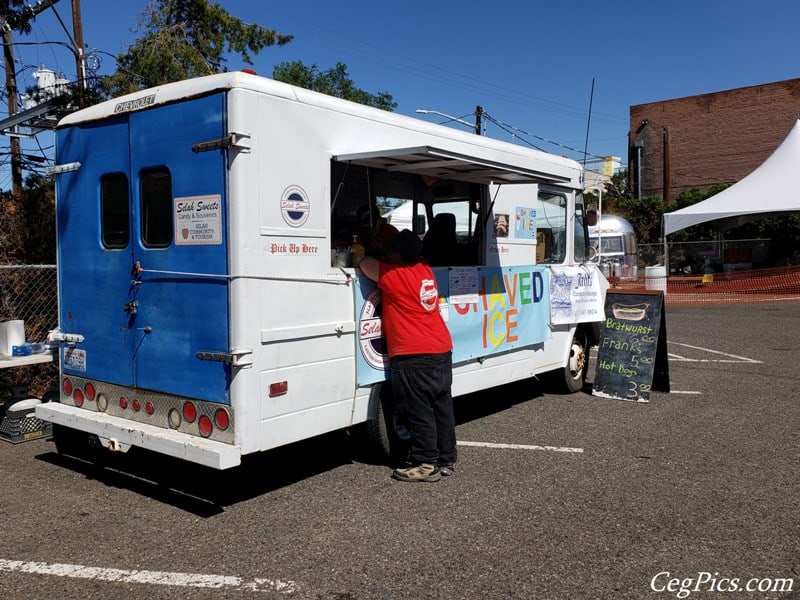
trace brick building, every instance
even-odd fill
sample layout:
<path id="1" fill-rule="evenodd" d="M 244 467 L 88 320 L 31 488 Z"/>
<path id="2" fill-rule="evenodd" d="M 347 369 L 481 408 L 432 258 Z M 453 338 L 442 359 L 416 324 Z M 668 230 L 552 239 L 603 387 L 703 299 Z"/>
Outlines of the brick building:
<path id="1" fill-rule="evenodd" d="M 628 163 L 631 188 L 637 197 L 657 196 L 671 200 L 683 191 L 693 188 L 705 191 L 712 185 L 719 183 L 735 183 L 757 168 L 784 139 L 800 116 L 800 78 L 784 81 L 632 106 L 630 110 L 629 155 Z"/>

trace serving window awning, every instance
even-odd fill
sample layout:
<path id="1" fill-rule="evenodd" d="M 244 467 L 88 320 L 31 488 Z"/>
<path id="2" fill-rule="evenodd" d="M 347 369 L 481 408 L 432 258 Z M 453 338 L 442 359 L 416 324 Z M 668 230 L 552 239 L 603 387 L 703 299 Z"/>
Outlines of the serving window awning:
<path id="1" fill-rule="evenodd" d="M 569 182 L 570 178 L 487 159 L 464 155 L 428 146 L 416 147 L 340 155 L 333 158 L 338 162 L 347 162 L 358 165 L 398 172 L 404 172 L 483 184 L 545 183 L 552 184 Z"/>

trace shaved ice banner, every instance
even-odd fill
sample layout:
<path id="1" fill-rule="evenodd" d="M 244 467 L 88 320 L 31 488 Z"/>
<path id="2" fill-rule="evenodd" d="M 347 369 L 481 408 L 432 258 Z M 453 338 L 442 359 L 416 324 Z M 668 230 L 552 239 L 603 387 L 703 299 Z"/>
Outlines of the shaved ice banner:
<path id="1" fill-rule="evenodd" d="M 515 266 L 511 267 L 458 267 L 433 269 L 439 293 L 439 308 L 453 339 L 453 362 L 456 363 L 543 343 L 550 338 L 550 286 L 547 269 L 540 266 Z M 385 341 L 382 336 L 380 320 L 380 292 L 375 283 L 361 275 L 355 288 L 357 324 L 357 369 L 359 385 L 367 385 L 386 379 L 388 372 L 388 360 Z"/>

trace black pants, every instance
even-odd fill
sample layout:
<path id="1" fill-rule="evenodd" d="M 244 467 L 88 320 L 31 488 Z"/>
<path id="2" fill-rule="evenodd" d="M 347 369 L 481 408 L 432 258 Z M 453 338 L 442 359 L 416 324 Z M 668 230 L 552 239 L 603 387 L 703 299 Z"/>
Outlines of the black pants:
<path id="1" fill-rule="evenodd" d="M 391 376 L 393 396 L 396 408 L 406 415 L 411 436 L 411 447 L 409 456 L 411 463 L 453 464 L 456 459 L 456 439 L 452 397 L 451 393 L 452 377 L 452 352 L 441 354 L 423 354 L 396 356 L 391 359 Z"/>

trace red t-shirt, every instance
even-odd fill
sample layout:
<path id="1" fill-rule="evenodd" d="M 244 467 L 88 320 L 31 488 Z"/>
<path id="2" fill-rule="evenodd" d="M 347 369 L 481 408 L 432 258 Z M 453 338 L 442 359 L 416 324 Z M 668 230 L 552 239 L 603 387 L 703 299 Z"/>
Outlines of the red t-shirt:
<path id="1" fill-rule="evenodd" d="M 378 285 L 381 290 L 382 320 L 382 328 L 388 347 L 389 356 L 416 354 L 440 354 L 452 350 L 452 340 L 448 329 L 439 311 L 439 296 L 435 278 L 432 271 L 428 265 L 420 262 L 412 265 L 380 264 Z"/>

